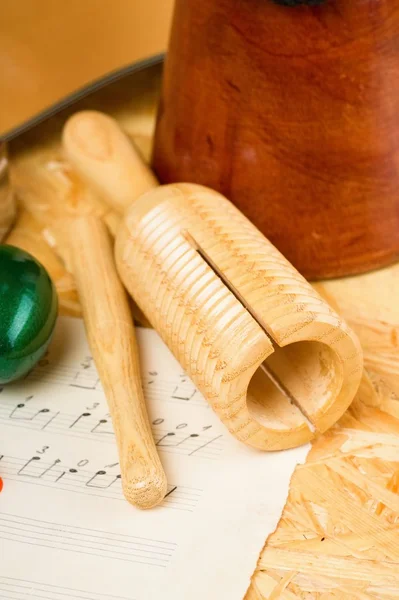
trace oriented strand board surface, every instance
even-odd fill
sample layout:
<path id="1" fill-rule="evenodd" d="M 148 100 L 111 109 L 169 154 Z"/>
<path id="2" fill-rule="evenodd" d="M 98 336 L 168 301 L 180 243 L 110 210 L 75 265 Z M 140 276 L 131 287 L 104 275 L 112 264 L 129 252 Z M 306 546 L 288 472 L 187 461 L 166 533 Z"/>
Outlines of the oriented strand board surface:
<path id="1" fill-rule="evenodd" d="M 262 553 L 246 600 L 276 599 L 331 600 L 399 599 L 399 265 L 362 276 L 315 284 L 317 289 L 349 322 L 358 334 L 364 349 L 366 370 L 359 393 L 352 405 L 337 426 L 316 441 L 305 465 L 297 468 L 291 483 L 289 498 L 277 530 L 268 540 Z M 16 141 L 12 148 L 13 163 L 12 176 L 19 195 L 21 215 L 8 241 L 30 250 L 46 265 L 54 279 L 59 293 L 62 313 L 78 316 L 80 310 L 73 281 L 41 236 L 40 229 L 49 225 L 61 209 L 53 203 L 48 188 L 36 191 L 30 173 L 51 161 L 56 172 L 57 161 L 63 160 L 59 147 L 59 128 L 66 116 L 59 116 Z M 154 68 L 148 75 L 140 75 L 110 88 L 83 102 L 83 106 L 107 110 L 117 117 L 147 158 L 150 152 L 160 71 Z M 72 189 L 65 192 L 65 202 L 80 203 Z"/>

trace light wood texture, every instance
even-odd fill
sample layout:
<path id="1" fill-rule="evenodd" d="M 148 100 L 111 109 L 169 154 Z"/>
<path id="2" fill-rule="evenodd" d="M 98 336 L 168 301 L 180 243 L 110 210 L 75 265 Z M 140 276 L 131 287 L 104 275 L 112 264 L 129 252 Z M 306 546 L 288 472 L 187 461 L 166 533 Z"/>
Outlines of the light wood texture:
<path id="1" fill-rule="evenodd" d="M 145 162 L 135 149 L 129 139 L 117 125 L 116 121 L 107 115 L 96 111 L 83 111 L 73 115 L 68 120 L 63 131 L 63 146 L 68 159 L 75 169 L 87 182 L 114 210 L 123 213 L 138 196 L 158 185 L 156 178 Z"/>
<path id="2" fill-rule="evenodd" d="M 163 187 L 143 197 L 139 194 L 156 186 L 157 181 L 113 118 L 98 112 L 78 112 L 68 120 L 63 130 L 63 144 L 66 154 L 80 174 L 92 185 L 114 209 L 123 210 L 132 205 L 117 237 L 116 256 L 117 266 L 127 289 L 233 435 L 243 442 L 261 449 L 274 450 L 300 445 L 334 424 L 346 409 L 356 393 L 362 370 L 361 350 L 355 337 L 347 327 L 274 247 L 222 196 L 199 186 L 177 185 Z M 225 278 L 241 297 L 240 302 L 219 278 Z M 197 245 L 215 265 L 216 274 L 200 254 Z"/>
<path id="3" fill-rule="evenodd" d="M 107 399 L 111 415 L 119 453 L 123 491 L 127 501 L 140 508 L 150 508 L 162 502 L 166 492 L 166 478 L 158 456 L 149 423 L 141 383 L 138 351 L 132 319 L 125 291 L 116 273 L 111 241 L 105 225 L 96 217 L 88 216 L 71 219 L 65 226 L 69 235 L 69 248 L 71 264 L 82 308 L 88 340 Z"/>
<path id="4" fill-rule="evenodd" d="M 115 250 L 117 268 L 127 289 L 231 433 L 246 444 L 265 450 L 284 449 L 302 444 L 332 426 L 348 407 L 358 388 L 362 372 L 362 357 L 359 342 L 345 323 L 247 219 L 223 196 L 204 187 L 191 184 L 171 184 L 149 192 L 133 202 L 118 231 Z"/>
<path id="5" fill-rule="evenodd" d="M 399 548 L 399 507 L 397 503 L 399 490 L 399 264 L 366 275 L 318 283 L 315 287 L 346 319 L 361 341 L 367 373 L 353 403 L 335 427 L 317 439 L 305 465 L 296 469 L 283 515 L 275 532 L 265 543 L 246 600 L 393 600 L 398 598 Z M 77 314 L 76 290 L 70 286 L 71 279 L 52 250 L 38 235 L 44 221 L 29 214 L 31 200 L 35 214 L 42 219 L 46 204 L 52 204 L 53 214 L 57 212 L 56 201 L 48 194 L 43 193 L 42 211 L 37 211 L 37 204 L 30 192 L 31 180 L 23 165 L 22 157 L 41 167 L 51 153 L 56 157 L 60 155 L 61 128 L 70 112 L 66 112 L 24 136 L 11 145 L 12 176 L 18 183 L 20 205 L 23 209 L 9 239 L 37 256 L 49 270 L 55 281 L 63 314 Z M 150 158 L 161 71 L 158 67 L 107 88 L 76 106 L 75 110 L 89 109 L 104 110 L 111 113 L 140 149 L 145 158 Z M 265 502 L 272 501 L 274 492 L 271 488 L 265 494 Z M 229 569 L 226 564 L 225 577 L 229 578 Z"/>
<path id="6" fill-rule="evenodd" d="M 8 168 L 8 160 L 6 154 L 5 144 L 0 141 L 0 242 L 1 242 L 10 228 L 16 216 L 16 205 L 13 192 L 9 183 Z"/>
<path id="7" fill-rule="evenodd" d="M 96 263 L 99 246 L 95 247 L 92 254 L 90 246 L 85 247 L 84 242 L 77 239 L 74 229 L 67 230 L 64 226 L 64 221 L 91 214 L 93 218 L 102 218 L 111 231 L 115 231 L 121 215 L 111 211 L 101 201 L 95 193 L 82 182 L 65 158 L 61 147 L 57 152 L 44 150 L 39 165 L 29 154 L 21 153 L 14 163 L 14 187 L 18 193 L 21 184 L 23 190 L 21 196 L 29 205 L 31 211 L 44 226 L 43 233 L 51 245 L 55 245 L 58 253 L 67 267 L 68 271 L 76 275 L 75 270 L 81 263 L 71 260 L 71 250 L 79 241 L 84 251 L 87 264 Z M 122 481 L 125 495 L 129 501 L 141 508 L 147 508 L 160 503 L 166 492 L 166 480 L 160 464 L 150 430 L 149 437 L 143 437 L 143 419 L 147 419 L 141 391 L 130 396 L 130 402 L 134 400 L 138 403 L 137 412 L 142 414 L 141 421 L 131 421 L 137 424 L 136 430 L 118 432 L 117 437 L 121 458 Z M 115 273 L 112 276 L 111 267 L 108 272 L 109 281 L 101 280 L 97 296 L 93 296 L 94 282 L 89 283 L 89 274 L 80 278 L 79 295 L 92 303 L 84 312 L 85 324 L 89 327 L 88 318 L 97 318 L 93 306 L 102 289 L 109 285 L 116 295 L 114 306 L 121 304 L 121 311 L 129 310 L 125 295 Z M 109 383 L 115 378 L 119 382 L 117 363 L 103 361 L 99 368 L 100 377 L 106 391 L 107 398 L 111 398 L 111 413 L 116 400 Z M 134 471 L 126 457 L 126 452 L 134 453 L 129 446 L 134 442 L 148 453 L 136 451 L 141 470 Z M 129 376 L 136 374 L 139 380 L 130 382 L 126 389 L 126 393 L 132 393 L 133 389 L 141 390 L 139 371 L 136 363 L 131 363 Z M 127 334 L 125 330 L 125 337 L 118 340 L 127 347 L 135 341 L 125 340 Z M 61 282 L 55 279 L 58 292 Z M 109 319 L 118 318 L 110 313 Z M 133 324 L 130 331 L 134 338 Z M 96 332 L 100 325 L 91 329 Z M 145 463 L 147 458 L 149 461 L 146 468 Z M 124 395 L 120 399 L 123 405 Z M 107 367 L 112 370 L 107 373 Z"/>
<path id="8" fill-rule="evenodd" d="M 37 258 L 47 270 L 56 288 L 59 301 L 59 314 L 67 316 L 79 317 L 82 315 L 81 306 L 79 302 L 74 280 L 71 274 L 66 271 L 64 264 L 60 258 L 45 240 L 42 232 L 42 228 L 35 218 L 24 208 L 21 205 L 20 208 L 17 221 L 6 239 L 7 243 L 16 246 L 25 250 Z"/>

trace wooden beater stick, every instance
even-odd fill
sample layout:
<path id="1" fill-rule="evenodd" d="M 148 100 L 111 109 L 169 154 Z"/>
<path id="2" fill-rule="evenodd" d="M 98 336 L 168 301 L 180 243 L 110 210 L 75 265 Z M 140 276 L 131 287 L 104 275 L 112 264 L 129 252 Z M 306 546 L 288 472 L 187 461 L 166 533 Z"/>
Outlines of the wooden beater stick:
<path id="1" fill-rule="evenodd" d="M 117 211 L 123 213 L 137 197 L 159 185 L 156 177 L 114 119 L 106 114 L 95 111 L 82 111 L 71 116 L 65 124 L 63 132 L 63 146 L 69 160 L 75 169 L 88 184 L 98 192 L 105 202 Z"/>
<path id="2" fill-rule="evenodd" d="M 119 453 L 123 491 L 127 501 L 142 509 L 150 508 L 162 502 L 166 492 L 166 478 L 155 447 L 145 405 L 141 383 L 138 352 L 133 324 L 126 293 L 116 272 L 111 241 L 106 227 L 98 217 L 84 216 L 69 220 L 69 259 L 81 302 L 88 339 L 107 399 L 113 423 Z"/>
<path id="3" fill-rule="evenodd" d="M 75 276 L 90 343 L 97 348 L 95 359 L 109 403 L 118 443 L 125 495 L 130 502 L 142 508 L 153 506 L 162 501 L 166 492 L 166 479 L 156 451 L 148 421 L 141 385 L 137 349 L 131 315 L 127 302 L 126 294 L 117 276 L 109 238 L 102 223 L 93 224 L 93 219 L 79 220 L 80 225 L 71 234 L 75 260 L 71 269 Z M 112 118 L 96 111 L 85 111 L 73 115 L 66 123 L 63 134 L 64 149 L 74 168 L 91 188 L 95 189 L 117 212 L 122 213 L 130 204 L 133 199 L 157 185 L 155 177 Z M 98 323 L 103 322 L 104 315 L 100 305 L 107 305 L 108 323 L 106 335 L 115 336 L 112 322 L 124 315 L 119 324 L 119 356 L 117 360 L 96 342 Z M 98 302 L 98 310 L 93 310 L 93 289 L 100 289 L 103 296 L 103 302 Z M 120 382 L 124 384 L 122 394 L 116 394 L 115 378 L 119 363 Z M 90 251 L 91 258 L 85 269 L 82 265 L 81 256 Z M 107 263 L 107 270 L 100 275 L 98 270 L 102 260 Z M 89 283 L 88 272 L 94 272 L 93 283 Z M 121 322 L 129 323 L 121 329 Z M 85 233 L 79 239 L 78 231 Z M 112 297 L 105 291 L 112 290 Z"/>

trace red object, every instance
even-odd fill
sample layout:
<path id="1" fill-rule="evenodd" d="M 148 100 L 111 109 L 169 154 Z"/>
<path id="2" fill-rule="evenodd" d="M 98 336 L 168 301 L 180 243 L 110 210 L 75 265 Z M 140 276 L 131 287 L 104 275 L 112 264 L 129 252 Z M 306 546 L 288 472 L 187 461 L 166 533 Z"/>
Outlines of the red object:
<path id="1" fill-rule="evenodd" d="M 2 491 L 3 487 L 3 481 L 0 477 L 0 493 Z"/>
<path id="2" fill-rule="evenodd" d="M 222 192 L 241 210 L 305 277 L 312 279 L 358 273 L 386 265 L 398 259 L 399 253 L 399 0 L 334 0 L 318 6 L 290 8 L 267 0 L 176 0 L 171 40 L 165 67 L 162 96 L 155 139 L 153 166 L 162 183 L 185 181 L 206 185 Z"/>

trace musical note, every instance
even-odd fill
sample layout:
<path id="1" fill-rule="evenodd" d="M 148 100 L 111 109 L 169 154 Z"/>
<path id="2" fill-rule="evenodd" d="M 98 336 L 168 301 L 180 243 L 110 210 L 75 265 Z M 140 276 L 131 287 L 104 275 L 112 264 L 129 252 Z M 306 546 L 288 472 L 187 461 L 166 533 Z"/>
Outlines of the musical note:
<path id="1" fill-rule="evenodd" d="M 92 433 L 109 434 L 114 435 L 114 433 L 112 427 L 108 426 L 106 429 L 104 426 L 110 423 L 107 419 L 100 419 L 96 425 L 91 430 Z"/>
<path id="2" fill-rule="evenodd" d="M 169 445 L 165 443 L 162 443 L 164 439 L 172 436 L 176 436 L 174 432 L 168 432 L 163 436 L 156 442 L 156 446 L 165 446 Z M 173 446 L 176 444 L 168 444 Z"/>
<path id="3" fill-rule="evenodd" d="M 101 390 L 101 383 L 98 377 L 94 362 L 91 356 L 87 356 L 82 359 L 77 367 L 73 367 L 56 363 L 50 353 L 46 360 L 42 360 L 27 376 L 28 381 L 39 381 L 43 383 L 75 387 L 90 391 L 96 392 Z M 144 392 L 151 396 L 155 394 L 158 398 L 161 394 L 166 402 L 191 403 L 198 405 L 207 406 L 205 401 L 186 374 L 182 373 L 178 375 L 178 383 L 175 378 L 170 379 L 161 375 L 155 369 L 143 374 L 143 384 Z"/>
<path id="4" fill-rule="evenodd" d="M 101 390 L 101 383 L 98 377 L 93 358 L 89 355 L 85 356 L 74 366 L 59 364 L 50 352 L 27 376 L 28 381 L 38 381 L 42 383 L 68 386 L 96 392 Z M 151 395 L 162 395 L 165 402 L 192 403 L 198 405 L 207 406 L 205 401 L 186 374 L 180 372 L 177 383 L 175 377 L 170 379 L 162 375 L 156 370 L 150 370 L 143 374 L 143 383 L 144 393 Z"/>
<path id="5" fill-rule="evenodd" d="M 98 470 L 93 476 L 86 484 L 87 487 L 93 487 L 103 489 L 107 489 L 116 481 L 121 478 L 121 475 L 119 474 L 110 481 L 108 482 L 103 476 L 107 475 L 107 472 L 104 470 Z M 101 483 L 98 482 L 97 478 L 100 478 Z"/>
<path id="6" fill-rule="evenodd" d="M 33 414 L 27 413 L 21 415 L 18 411 L 26 407 L 26 403 L 20 403 L 15 406 L 15 407 L 10 414 L 10 419 L 31 420 L 33 420 L 38 415 L 42 413 L 46 413 L 50 412 L 48 408 L 44 408 L 37 411 L 34 411 Z M 29 396 L 26 400 L 27 401 L 33 398 L 33 396 Z"/>
<path id="7" fill-rule="evenodd" d="M 51 354 L 47 359 L 39 362 L 36 366 L 27 376 L 24 380 L 33 381 L 39 381 L 42 383 L 70 386 L 87 390 L 96 391 L 101 389 L 101 384 L 92 357 L 88 356 L 83 359 L 77 367 L 72 367 L 58 364 L 52 361 Z"/>
<path id="8" fill-rule="evenodd" d="M 185 430 L 190 426 L 186 423 L 181 423 L 175 426 L 175 430 L 165 430 L 163 427 L 164 423 L 164 419 L 159 418 L 152 421 L 152 428 L 157 447 L 162 451 L 172 452 L 178 454 L 184 454 L 190 456 L 196 455 L 203 458 L 214 459 L 218 457 L 222 451 L 223 447 L 222 439 L 224 435 L 220 434 L 214 436 L 206 434 L 212 427 L 211 425 L 203 426 L 200 430 L 189 433 Z"/>
<path id="9" fill-rule="evenodd" d="M 121 477 L 120 473 L 111 471 L 119 467 L 119 463 L 111 463 L 100 469 L 84 469 L 90 462 L 85 458 L 77 462 L 76 467 L 72 466 L 58 458 L 49 462 L 36 455 L 26 459 L 10 456 L 0 455 L 0 460 L 2 464 L 2 475 L 3 479 L 54 488 L 68 492 L 97 496 L 110 499 L 123 501 L 124 499 L 120 483 Z M 169 485 L 162 508 L 166 508 L 192 512 L 195 508 L 202 494 L 202 490 L 179 485 Z"/>
<path id="10" fill-rule="evenodd" d="M 14 407 L 9 416 L 10 420 L 23 421 L 33 421 L 42 415 L 46 415 L 45 423 L 42 423 L 42 419 L 40 419 L 40 428 L 44 429 L 56 418 L 59 413 L 50 411 L 50 409 L 46 408 L 42 408 L 38 410 L 31 410 L 28 406 L 27 410 L 24 410 L 28 404 L 25 403 L 33 398 L 33 396 L 31 396 L 26 399 L 26 402 L 19 403 Z M 49 420 L 46 416 L 50 416 Z"/>
<path id="11" fill-rule="evenodd" d="M 172 393 L 171 398 L 177 400 L 181 400 L 187 402 L 193 399 L 193 398 L 198 391 L 186 375 L 184 373 L 179 376 L 180 380 L 179 384 L 175 387 Z"/>
<path id="12" fill-rule="evenodd" d="M 78 416 L 69 427 L 71 429 L 79 422 L 81 418 L 87 417 L 91 416 L 91 413 L 87 412 L 85 412 Z"/>
<path id="13" fill-rule="evenodd" d="M 44 430 L 62 435 L 69 435 L 83 439 L 90 439 L 93 435 L 103 442 L 113 444 L 114 433 L 111 419 L 108 413 L 100 418 L 91 412 L 85 411 L 75 415 L 36 406 L 40 399 L 33 398 L 29 404 L 17 403 L 11 407 L 0 400 L 0 423 L 6 423 L 10 425 L 39 430 Z M 184 422 L 173 425 L 168 425 L 163 417 L 152 420 L 152 430 L 156 444 L 161 451 L 173 452 L 178 454 L 195 455 L 202 458 L 215 459 L 220 455 L 223 447 L 222 435 L 213 436 L 206 433 L 211 429 L 212 425 L 204 425 L 198 430 L 192 429 L 189 422 Z"/>
<path id="14" fill-rule="evenodd" d="M 70 384 L 71 386 L 86 389 L 90 389 L 95 390 L 100 385 L 100 381 L 98 377 L 93 358 L 90 356 L 86 356 L 80 364 L 82 370 L 77 371 L 74 376 L 73 380 Z"/>
<path id="15" fill-rule="evenodd" d="M 86 410 L 90 411 L 94 410 L 98 407 L 100 406 L 100 402 L 94 402 L 91 407 L 86 407 Z"/>
<path id="16" fill-rule="evenodd" d="M 150 371 L 149 374 L 150 378 L 151 379 L 147 380 L 147 385 L 149 385 L 153 384 L 158 375 L 158 372 L 156 371 Z"/>
<path id="17" fill-rule="evenodd" d="M 56 459 L 53 463 L 48 466 L 45 466 L 43 470 L 39 468 L 39 470 L 37 469 L 38 461 L 41 461 L 41 457 L 37 456 L 34 456 L 28 460 L 18 472 L 19 473 L 16 474 L 39 479 L 43 477 L 47 474 L 57 465 L 61 462 L 60 459 Z"/>

